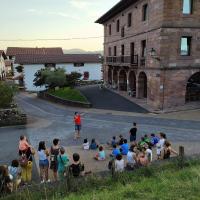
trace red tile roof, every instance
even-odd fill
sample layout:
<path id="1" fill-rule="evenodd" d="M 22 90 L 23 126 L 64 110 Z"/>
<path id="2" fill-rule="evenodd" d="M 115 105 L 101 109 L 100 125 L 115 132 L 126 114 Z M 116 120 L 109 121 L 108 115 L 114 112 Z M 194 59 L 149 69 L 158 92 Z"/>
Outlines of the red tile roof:
<path id="1" fill-rule="evenodd" d="M 32 48 L 16 47 L 8 47 L 7 50 L 6 55 L 9 56 L 13 56 L 21 54 L 34 55 L 63 55 L 63 53 L 62 48 L 58 47 L 59 48 Z"/>
<path id="2" fill-rule="evenodd" d="M 101 55 L 99 54 L 64 54 L 62 55 L 16 55 L 15 62 L 17 64 L 48 64 L 52 63 L 55 64 L 74 63 L 101 63 Z"/>

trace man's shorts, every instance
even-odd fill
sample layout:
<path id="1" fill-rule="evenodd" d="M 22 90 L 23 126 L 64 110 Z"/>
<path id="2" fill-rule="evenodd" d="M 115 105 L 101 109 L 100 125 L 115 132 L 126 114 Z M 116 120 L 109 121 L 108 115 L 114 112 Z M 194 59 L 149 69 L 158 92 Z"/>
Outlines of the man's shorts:
<path id="1" fill-rule="evenodd" d="M 75 129 L 76 131 L 80 131 L 81 129 L 81 125 L 75 125 Z"/>

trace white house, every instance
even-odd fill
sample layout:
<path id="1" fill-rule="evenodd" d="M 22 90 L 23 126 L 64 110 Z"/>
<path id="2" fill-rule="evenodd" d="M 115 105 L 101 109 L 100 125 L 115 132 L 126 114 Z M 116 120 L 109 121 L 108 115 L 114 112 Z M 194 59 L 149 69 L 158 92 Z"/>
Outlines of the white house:
<path id="1" fill-rule="evenodd" d="M 7 58 L 5 52 L 2 50 L 0 50 L 0 80 L 3 80 L 6 76 L 6 70 L 5 61 Z"/>
<path id="2" fill-rule="evenodd" d="M 101 80 L 102 78 L 102 72 L 101 55 L 97 54 L 74 54 L 52 55 L 25 55 L 21 54 L 20 56 L 19 54 L 15 56 L 14 67 L 14 69 L 19 65 L 23 66 L 24 81 L 24 85 L 27 91 L 40 91 L 45 89 L 44 87 L 40 88 L 40 87 L 36 88 L 33 84 L 34 76 L 37 71 L 43 68 L 51 66 L 58 68 L 62 68 L 65 69 L 66 73 L 77 72 L 81 73 L 84 80 Z"/>
<path id="3" fill-rule="evenodd" d="M 63 51 L 62 48 L 58 47 L 50 48 L 41 48 L 35 47 L 37 48 L 23 47 L 8 47 L 6 53 L 7 56 L 10 62 L 11 62 L 11 66 L 13 66 L 14 76 L 14 81 L 15 79 L 17 84 L 18 83 L 20 78 L 23 78 L 23 73 L 18 73 L 16 69 L 16 68 L 19 64 L 20 63 L 15 63 L 16 57 L 16 56 L 23 55 L 29 56 L 32 55 L 42 56 L 59 55 L 63 55 Z M 29 73 L 26 72 L 25 74 L 28 74 L 27 77 L 26 79 L 29 80 Z M 34 70 L 30 71 L 33 73 L 34 73 Z M 35 88 L 35 90 L 38 90 L 38 88 Z M 37 69 L 37 67 L 34 68 Z M 28 69 L 24 69 L 26 70 Z"/>

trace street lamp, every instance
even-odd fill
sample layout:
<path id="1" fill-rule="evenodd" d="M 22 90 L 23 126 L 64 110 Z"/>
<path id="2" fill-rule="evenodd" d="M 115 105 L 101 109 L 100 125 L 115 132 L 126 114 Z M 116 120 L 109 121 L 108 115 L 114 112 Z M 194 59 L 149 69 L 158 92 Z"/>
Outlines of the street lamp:
<path id="1" fill-rule="evenodd" d="M 160 57 L 158 56 L 156 50 L 153 48 L 151 48 L 150 55 L 153 59 L 155 59 L 159 61 L 161 61 Z"/>

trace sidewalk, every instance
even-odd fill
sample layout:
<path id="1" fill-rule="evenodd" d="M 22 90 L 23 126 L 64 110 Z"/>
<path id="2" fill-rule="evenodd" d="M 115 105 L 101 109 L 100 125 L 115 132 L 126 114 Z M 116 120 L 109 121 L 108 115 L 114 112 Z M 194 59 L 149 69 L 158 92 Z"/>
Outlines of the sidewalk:
<path id="1" fill-rule="evenodd" d="M 164 110 L 160 110 L 158 109 L 156 110 L 152 108 L 152 107 L 147 104 L 147 100 L 145 99 L 139 99 L 129 96 L 127 92 L 123 91 L 114 90 L 110 89 L 108 89 L 108 90 L 121 96 L 136 104 L 137 104 L 142 107 L 149 111 L 149 112 L 157 114 L 170 113 L 182 111 L 195 110 L 200 109 L 200 102 L 192 102 L 188 103 L 183 106 L 178 106 L 173 108 L 169 108 Z"/>

